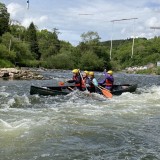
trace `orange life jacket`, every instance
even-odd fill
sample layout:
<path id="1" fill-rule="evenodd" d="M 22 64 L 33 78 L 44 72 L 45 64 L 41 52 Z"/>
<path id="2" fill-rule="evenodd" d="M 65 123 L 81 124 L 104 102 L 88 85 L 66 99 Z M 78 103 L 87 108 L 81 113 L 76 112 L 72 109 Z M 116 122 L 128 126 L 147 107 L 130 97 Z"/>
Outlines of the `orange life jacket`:
<path id="1" fill-rule="evenodd" d="M 113 84 L 113 82 L 107 79 L 106 80 L 106 86 L 111 87 Z"/>
<path id="2" fill-rule="evenodd" d="M 75 83 L 76 88 L 77 87 L 80 87 L 81 85 L 81 83 Z M 78 80 L 78 77 L 77 76 L 73 76 L 73 80 Z"/>
<path id="3" fill-rule="evenodd" d="M 86 88 L 86 83 L 87 77 L 83 77 L 82 81 L 81 79 L 82 88 Z"/>

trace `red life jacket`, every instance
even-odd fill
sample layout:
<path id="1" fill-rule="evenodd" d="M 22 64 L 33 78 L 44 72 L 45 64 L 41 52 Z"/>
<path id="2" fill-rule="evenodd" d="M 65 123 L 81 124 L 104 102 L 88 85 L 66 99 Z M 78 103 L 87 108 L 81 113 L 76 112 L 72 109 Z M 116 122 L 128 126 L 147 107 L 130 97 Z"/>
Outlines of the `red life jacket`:
<path id="1" fill-rule="evenodd" d="M 76 88 L 77 87 L 80 87 L 81 85 L 81 83 L 75 83 Z M 73 80 L 78 80 L 78 77 L 77 76 L 73 76 Z"/>
<path id="2" fill-rule="evenodd" d="M 87 77 L 83 77 L 82 81 L 81 79 L 82 88 L 86 88 L 86 83 Z"/>
<path id="3" fill-rule="evenodd" d="M 106 86 L 111 87 L 113 84 L 113 82 L 107 79 L 106 80 Z"/>

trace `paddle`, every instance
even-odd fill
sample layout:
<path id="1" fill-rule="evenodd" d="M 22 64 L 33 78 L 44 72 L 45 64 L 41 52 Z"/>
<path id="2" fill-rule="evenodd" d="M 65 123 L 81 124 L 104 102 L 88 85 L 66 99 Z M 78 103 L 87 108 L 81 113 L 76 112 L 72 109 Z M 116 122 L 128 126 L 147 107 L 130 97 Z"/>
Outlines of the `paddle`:
<path id="1" fill-rule="evenodd" d="M 64 84 L 68 81 L 63 81 L 65 82 L 58 82 L 59 86 L 64 86 Z"/>
<path id="2" fill-rule="evenodd" d="M 98 86 L 102 89 L 104 89 L 108 91 L 109 92 L 111 91 L 101 86 Z"/>
<path id="3" fill-rule="evenodd" d="M 68 81 L 63 81 L 65 82 L 61 82 L 57 83 L 60 85 L 58 86 L 64 86 L 64 84 Z M 70 87 L 66 87 L 72 91 L 74 91 L 74 89 Z"/>
<path id="4" fill-rule="evenodd" d="M 110 91 L 102 87 L 102 88 L 99 86 L 97 86 L 102 92 L 104 96 L 108 98 L 112 98 L 113 95 L 110 93 Z"/>
<path id="5" fill-rule="evenodd" d="M 58 82 L 59 86 L 64 86 L 65 82 Z"/>

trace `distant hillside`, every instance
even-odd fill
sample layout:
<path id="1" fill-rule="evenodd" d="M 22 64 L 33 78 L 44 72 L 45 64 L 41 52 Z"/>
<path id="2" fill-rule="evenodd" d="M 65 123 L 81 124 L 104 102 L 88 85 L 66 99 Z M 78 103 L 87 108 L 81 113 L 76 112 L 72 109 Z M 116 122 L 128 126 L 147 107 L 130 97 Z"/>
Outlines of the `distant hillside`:
<path id="1" fill-rule="evenodd" d="M 131 39 L 126 39 L 116 40 L 112 40 L 112 44 L 114 48 L 115 46 L 115 48 L 126 43 L 131 42 L 134 40 L 130 38 Z M 100 42 L 100 44 L 106 46 L 106 47 L 110 47 L 111 45 L 111 41 L 110 40 L 108 41 Z M 143 40 L 148 40 L 145 38 L 137 38 Z"/>

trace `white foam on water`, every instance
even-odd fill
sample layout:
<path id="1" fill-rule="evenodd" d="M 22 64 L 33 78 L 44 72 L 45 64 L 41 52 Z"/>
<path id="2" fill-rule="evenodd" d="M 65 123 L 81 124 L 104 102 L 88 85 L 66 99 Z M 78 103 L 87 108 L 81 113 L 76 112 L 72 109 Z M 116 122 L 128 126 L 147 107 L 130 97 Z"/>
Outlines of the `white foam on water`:
<path id="1" fill-rule="evenodd" d="M 7 103 L 8 107 L 16 107 L 14 108 L 19 107 L 30 105 L 31 105 L 29 98 L 25 95 L 19 96 L 20 95 L 17 95 L 13 96 L 13 98 L 9 99 Z"/>
<path id="2" fill-rule="evenodd" d="M 13 98 L 9 99 L 9 100 L 7 104 L 8 104 L 8 107 L 12 106 L 15 102 L 15 100 L 16 99 Z"/>
<path id="3" fill-rule="evenodd" d="M 29 124 L 31 123 L 31 120 L 27 119 L 25 119 L 18 121 L 14 121 L 10 122 L 10 123 L 1 119 L 0 120 L 0 130 L 3 131 L 8 132 L 6 131 L 11 131 L 16 130 L 20 128 L 25 128 L 25 129 L 29 128 Z"/>
<path id="4" fill-rule="evenodd" d="M 49 157 L 51 155 L 49 153 L 45 153 L 40 156 L 44 158 L 45 157 Z"/>
<path id="5" fill-rule="evenodd" d="M 0 89 L 1 92 L 5 92 L 6 88 L 6 86 L 1 86 Z"/>
<path id="6" fill-rule="evenodd" d="M 5 98 L 9 96 L 10 94 L 6 92 L 0 92 L 0 97 L 5 97 Z"/>
<path id="7" fill-rule="evenodd" d="M 157 110 L 157 107 L 160 107 L 160 105 L 156 104 L 160 102 L 160 87 L 156 87 L 154 86 L 149 88 L 140 94 L 130 93 L 124 93 L 120 96 L 114 96 L 111 101 L 113 103 L 110 103 L 111 107 L 113 110 L 114 114 L 125 114 L 129 113 L 136 114 L 149 114 L 152 112 L 152 108 L 153 109 Z"/>

